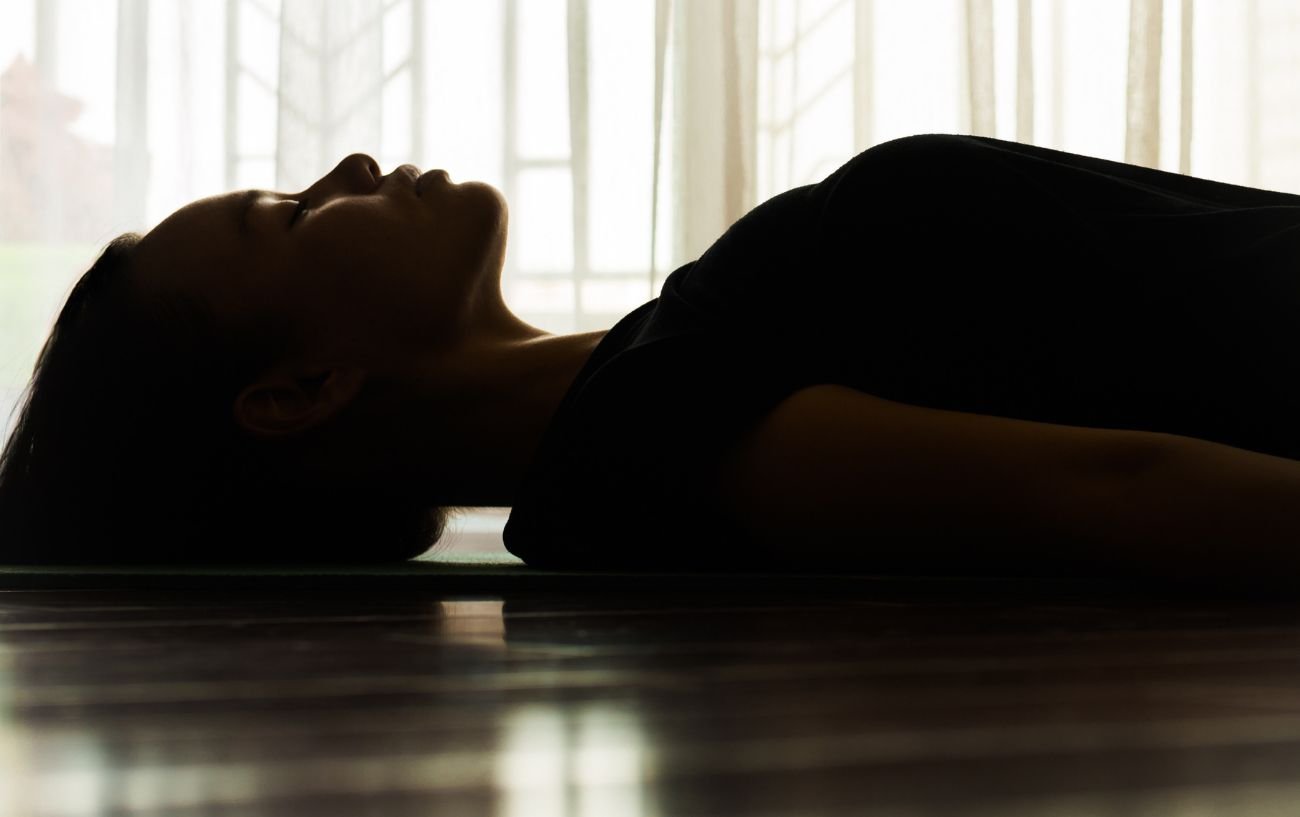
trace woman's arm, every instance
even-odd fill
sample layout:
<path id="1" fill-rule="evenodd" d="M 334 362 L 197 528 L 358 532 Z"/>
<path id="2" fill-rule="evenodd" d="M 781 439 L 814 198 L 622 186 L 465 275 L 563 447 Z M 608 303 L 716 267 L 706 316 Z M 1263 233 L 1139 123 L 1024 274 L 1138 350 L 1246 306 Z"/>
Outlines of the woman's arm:
<path id="1" fill-rule="evenodd" d="M 1162 454 L 1108 504 L 1108 522 L 1115 531 L 1116 549 L 1127 547 L 1140 553 L 1138 560 L 1142 572 L 1188 579 L 1300 588 L 1300 462 L 1191 437 L 1167 435 Z"/>
<path id="2" fill-rule="evenodd" d="M 840 385 L 817 385 L 792 394 L 744 435 L 724 458 L 716 486 L 724 509 L 754 540 L 761 556 L 782 564 L 889 572 L 976 575 L 1097 575 L 1181 578 L 1267 578 L 1300 566 L 1300 462 L 1177 435 L 1069 426 L 935 409 L 894 402 Z"/>

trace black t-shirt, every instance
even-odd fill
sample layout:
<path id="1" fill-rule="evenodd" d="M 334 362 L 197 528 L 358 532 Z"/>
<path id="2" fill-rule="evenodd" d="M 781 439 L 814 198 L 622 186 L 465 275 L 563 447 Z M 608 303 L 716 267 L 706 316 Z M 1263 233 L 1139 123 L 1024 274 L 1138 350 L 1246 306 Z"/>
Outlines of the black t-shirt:
<path id="1" fill-rule="evenodd" d="M 669 274 L 659 295 L 618 321 L 603 338 L 563 398 L 524 477 L 503 534 L 507 548 L 533 566 L 563 568 L 738 569 L 747 544 L 704 489 L 723 448 L 785 397 L 804 386 L 833 382 L 908 404 L 1073 425 L 1165 431 L 1300 459 L 1300 196 L 1246 187 L 987 137 L 926 133 L 884 142 L 860 153 L 817 184 L 795 187 L 753 207 L 700 256 Z"/>

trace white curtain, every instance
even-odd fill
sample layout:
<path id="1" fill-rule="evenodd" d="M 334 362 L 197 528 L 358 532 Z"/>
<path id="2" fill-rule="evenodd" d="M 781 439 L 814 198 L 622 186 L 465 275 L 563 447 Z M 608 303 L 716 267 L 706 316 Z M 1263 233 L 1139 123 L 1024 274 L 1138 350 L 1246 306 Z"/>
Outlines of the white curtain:
<path id="1" fill-rule="evenodd" d="M 165 0 L 4 0 L 0 23 L 0 405 L 5 422 L 66 291 L 107 240 L 125 230 L 145 230 L 187 201 L 238 187 L 300 190 L 353 150 L 374 154 L 385 171 L 402 162 L 448 169 L 454 179 L 482 179 L 502 189 L 511 205 L 511 235 L 502 282 L 507 301 L 524 320 L 557 333 L 605 328 L 657 293 L 665 275 L 703 250 L 750 207 L 787 188 L 818 181 L 860 150 L 901 135 L 933 131 L 984 134 L 1238 183 L 1300 192 L 1300 83 L 1296 83 L 1300 3 L 1277 0 Z"/>

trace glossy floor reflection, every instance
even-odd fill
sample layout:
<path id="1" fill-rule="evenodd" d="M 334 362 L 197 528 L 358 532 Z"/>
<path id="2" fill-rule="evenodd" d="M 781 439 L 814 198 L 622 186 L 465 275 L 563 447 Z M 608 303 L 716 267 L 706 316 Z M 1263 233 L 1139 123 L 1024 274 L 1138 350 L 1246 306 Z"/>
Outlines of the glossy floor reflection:
<path id="1" fill-rule="evenodd" d="M 633 817 L 711 815 L 1127 815 L 1292 815 L 1300 798 L 1300 602 L 1188 601 L 1055 595 L 953 594 L 786 596 L 728 593 L 442 598 L 419 593 L 78 591 L 0 592 L 0 815 L 499 815 L 503 817 Z"/>

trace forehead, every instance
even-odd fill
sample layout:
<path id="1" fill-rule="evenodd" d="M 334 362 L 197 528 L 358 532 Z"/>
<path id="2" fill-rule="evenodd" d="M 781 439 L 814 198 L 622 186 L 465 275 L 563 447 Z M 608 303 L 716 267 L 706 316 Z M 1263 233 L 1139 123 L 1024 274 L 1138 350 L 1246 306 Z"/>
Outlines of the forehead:
<path id="1" fill-rule="evenodd" d="M 160 243 L 172 241 L 194 232 L 219 233 L 228 238 L 233 238 L 237 231 L 236 217 L 243 198 L 258 191 L 235 191 L 199 199 L 182 206 L 163 219 L 146 234 L 146 239 L 156 239 Z"/>
<path id="2" fill-rule="evenodd" d="M 247 204 L 249 193 L 260 195 L 260 191 L 235 191 L 197 200 L 182 207 L 165 218 L 146 234 L 137 248 L 136 258 L 140 261 L 141 275 L 158 283 L 184 281 L 194 281 L 202 285 L 213 278 L 226 279 L 236 270 L 246 268 L 256 261 L 251 233 L 241 233 L 238 221 L 242 204 Z"/>

